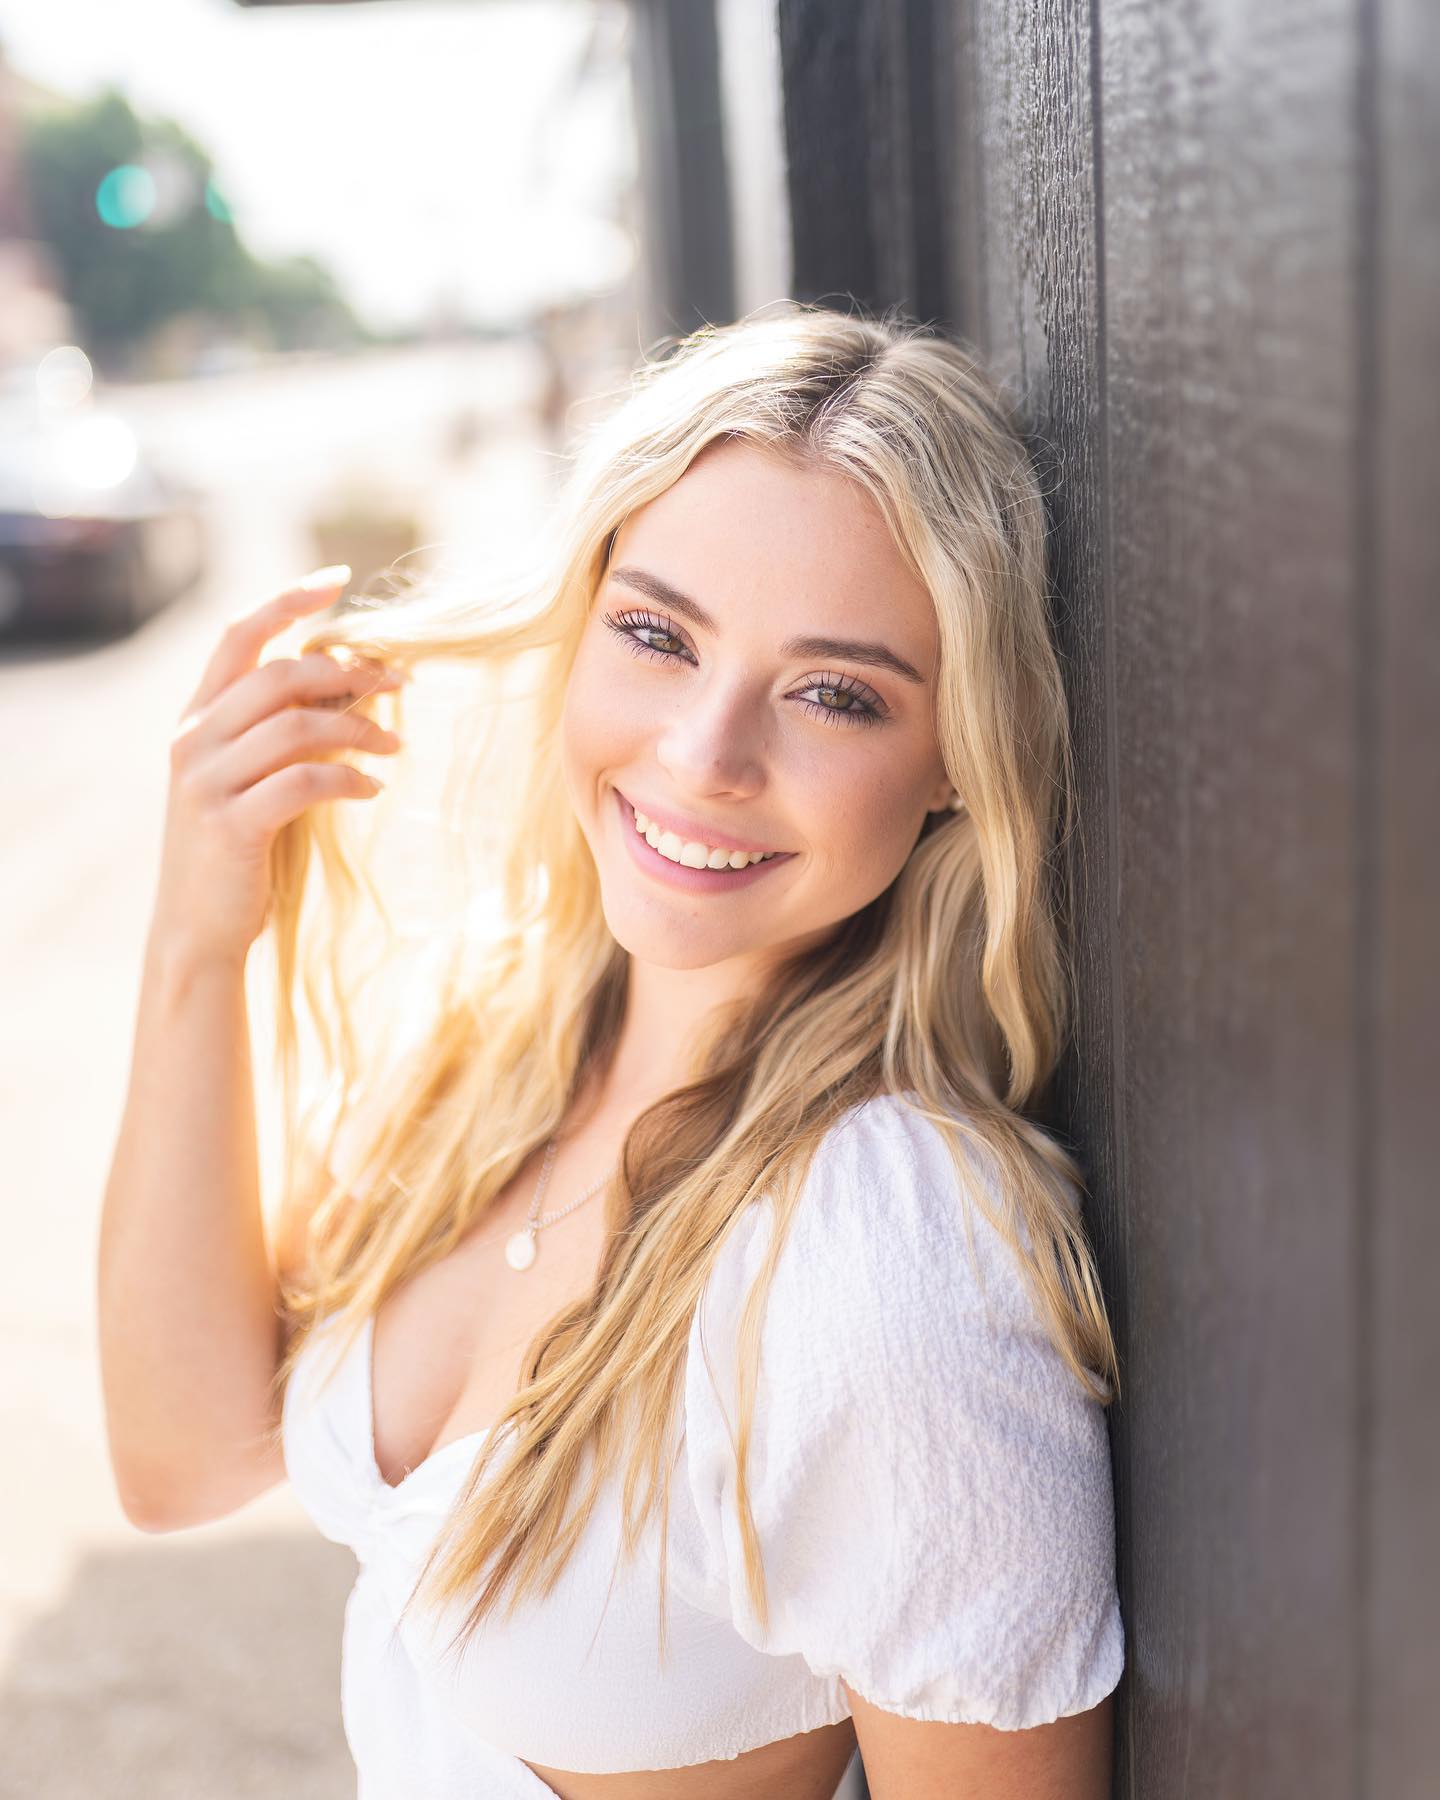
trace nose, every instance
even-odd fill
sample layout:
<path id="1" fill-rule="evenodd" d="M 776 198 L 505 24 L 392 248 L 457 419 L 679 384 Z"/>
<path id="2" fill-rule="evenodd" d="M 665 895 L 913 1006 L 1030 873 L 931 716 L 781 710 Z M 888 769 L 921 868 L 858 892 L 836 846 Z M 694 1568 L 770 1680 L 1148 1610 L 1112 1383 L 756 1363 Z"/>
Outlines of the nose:
<path id="1" fill-rule="evenodd" d="M 765 778 L 765 726 L 762 702 L 744 692 L 741 683 L 715 679 L 704 686 L 692 686 L 660 730 L 654 748 L 656 759 L 672 779 L 677 793 L 750 795 L 762 788 Z"/>

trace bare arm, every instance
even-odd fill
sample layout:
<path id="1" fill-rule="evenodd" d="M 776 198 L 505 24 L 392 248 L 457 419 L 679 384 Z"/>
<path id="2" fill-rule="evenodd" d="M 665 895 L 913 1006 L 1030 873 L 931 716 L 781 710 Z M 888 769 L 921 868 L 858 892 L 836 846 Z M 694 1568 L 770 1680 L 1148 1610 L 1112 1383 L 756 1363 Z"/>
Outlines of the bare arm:
<path id="1" fill-rule="evenodd" d="M 253 1083 L 243 961 L 215 958 L 152 932 L 143 974 L 128 1095 L 104 1200 L 99 1251 L 99 1329 L 102 1377 L 111 1457 L 123 1510 L 140 1527 L 157 1531 L 220 1517 L 282 1478 L 283 1466 L 263 1437 L 272 1419 L 268 1391 L 280 1350 L 275 1281 L 260 1206 Z"/>
<path id="2" fill-rule="evenodd" d="M 359 674 L 323 653 L 259 664 L 264 645 L 298 615 L 332 602 L 342 569 L 293 587 L 226 628 L 176 733 L 159 889 L 145 956 L 128 1093 L 104 1197 L 98 1270 L 98 1310 L 102 1381 L 111 1459 L 125 1515 L 146 1530 L 168 1530 L 221 1517 L 283 1477 L 269 1393 L 283 1344 L 278 1308 L 277 1256 L 267 1243 L 260 1202 L 245 964 L 271 905 L 270 850 L 280 829 L 316 802 L 373 795 L 374 781 L 335 755 L 347 749 L 391 752 L 400 742 L 361 712 L 357 701 L 400 678 Z"/>
<path id="3" fill-rule="evenodd" d="M 1113 1693 L 1089 1710 L 1026 1729 L 1002 1732 L 987 1725 L 919 1721 L 888 1713 L 859 1696 L 841 1680 L 855 1723 L 869 1790 L 875 1800 L 1107 1800 L 1112 1788 L 1114 1713 Z"/>

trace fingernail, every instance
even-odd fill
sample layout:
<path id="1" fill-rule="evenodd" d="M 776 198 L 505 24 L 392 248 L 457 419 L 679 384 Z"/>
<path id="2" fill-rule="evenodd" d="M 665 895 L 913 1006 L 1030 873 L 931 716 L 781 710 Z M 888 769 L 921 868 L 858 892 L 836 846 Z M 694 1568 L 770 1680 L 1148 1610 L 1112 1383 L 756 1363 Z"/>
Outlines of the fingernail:
<path id="1" fill-rule="evenodd" d="M 312 590 L 342 584 L 349 579 L 352 572 L 350 564 L 336 564 L 313 571 L 298 584 L 303 588 Z"/>

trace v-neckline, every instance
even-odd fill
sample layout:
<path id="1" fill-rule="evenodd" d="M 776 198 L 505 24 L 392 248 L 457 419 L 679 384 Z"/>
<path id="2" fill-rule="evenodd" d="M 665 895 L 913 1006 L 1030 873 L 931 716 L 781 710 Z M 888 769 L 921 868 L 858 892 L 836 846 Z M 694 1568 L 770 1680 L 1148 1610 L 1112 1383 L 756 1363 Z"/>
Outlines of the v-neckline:
<path id="1" fill-rule="evenodd" d="M 374 1397 L 374 1354 L 375 1316 L 373 1312 L 366 1318 L 361 1345 L 361 1361 L 364 1374 L 363 1395 L 369 1459 L 374 1480 L 389 1494 L 398 1494 L 422 1472 L 460 1446 L 477 1444 L 491 1434 L 493 1427 L 486 1427 L 437 1445 L 395 1483 L 388 1481 L 378 1463 Z"/>

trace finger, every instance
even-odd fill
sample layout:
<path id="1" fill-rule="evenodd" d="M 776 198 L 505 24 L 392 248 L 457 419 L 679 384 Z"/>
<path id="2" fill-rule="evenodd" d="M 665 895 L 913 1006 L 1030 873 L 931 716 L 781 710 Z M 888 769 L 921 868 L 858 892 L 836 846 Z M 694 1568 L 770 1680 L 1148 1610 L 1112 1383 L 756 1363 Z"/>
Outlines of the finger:
<path id="1" fill-rule="evenodd" d="M 329 607 L 350 576 L 350 566 L 341 564 L 317 570 L 249 612 L 231 620 L 205 668 L 199 684 L 185 710 L 187 716 L 205 706 L 228 685 L 258 665 L 263 647 L 296 619 Z"/>
<path id="2" fill-rule="evenodd" d="M 348 798 L 375 798 L 385 785 L 349 763 L 293 763 L 261 779 L 238 796 L 232 805 L 242 828 L 259 837 L 270 838 L 317 802 Z"/>
<path id="3" fill-rule="evenodd" d="M 305 708 L 289 708 L 264 719 L 238 739 L 225 745 L 204 767 L 204 788 L 226 798 L 236 797 L 276 771 L 303 761 L 314 763 L 356 752 L 366 755 L 393 755 L 400 749 L 400 737 L 362 715 L 343 716 Z"/>
<path id="4" fill-rule="evenodd" d="M 373 697 L 380 693 L 395 691 L 408 684 L 411 678 L 408 671 L 391 666 L 370 656 L 356 653 L 343 666 L 345 682 L 337 692 L 331 692 L 327 682 L 325 692 L 316 694 L 309 700 L 309 704 L 347 710 L 362 710 Z"/>
<path id="5" fill-rule="evenodd" d="M 395 690 L 405 678 L 371 662 L 343 665 L 329 652 L 315 651 L 299 658 L 274 658 L 221 692 L 206 718 L 194 728 L 194 742 L 199 749 L 232 741 L 268 716 L 293 706 L 323 705 L 337 711 L 348 711 L 376 692 Z"/>

